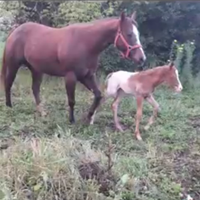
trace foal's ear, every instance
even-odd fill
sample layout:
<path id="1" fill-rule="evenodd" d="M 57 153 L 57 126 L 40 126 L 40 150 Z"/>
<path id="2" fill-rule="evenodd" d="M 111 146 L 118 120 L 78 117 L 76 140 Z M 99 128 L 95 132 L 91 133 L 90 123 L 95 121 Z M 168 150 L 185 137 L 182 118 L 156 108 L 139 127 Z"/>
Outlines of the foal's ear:
<path id="1" fill-rule="evenodd" d="M 174 63 L 172 62 L 169 63 L 169 67 L 171 70 L 174 66 Z"/>
<path id="2" fill-rule="evenodd" d="M 133 20 L 136 20 L 136 11 L 134 11 L 131 16 L 132 21 Z"/>
<path id="3" fill-rule="evenodd" d="M 123 10 L 120 16 L 120 20 L 123 21 L 124 20 L 126 16 L 125 17 L 125 12 Z"/>

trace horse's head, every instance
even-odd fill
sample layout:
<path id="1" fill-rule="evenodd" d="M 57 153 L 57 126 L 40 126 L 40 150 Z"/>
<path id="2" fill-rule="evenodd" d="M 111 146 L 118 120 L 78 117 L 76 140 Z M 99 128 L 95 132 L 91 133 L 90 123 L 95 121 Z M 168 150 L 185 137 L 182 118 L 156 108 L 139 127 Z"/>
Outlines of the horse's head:
<path id="1" fill-rule="evenodd" d="M 124 13 L 125 12 L 122 12 L 120 17 L 118 31 L 116 36 L 115 39 L 114 45 L 122 52 L 124 58 L 125 57 L 135 61 L 138 64 L 142 64 L 146 59 L 146 57 L 140 42 L 139 32 L 137 28 L 136 16 L 136 12 L 133 13 L 131 17 L 126 17 Z"/>
<path id="2" fill-rule="evenodd" d="M 181 92 L 183 88 L 181 83 L 179 79 L 179 75 L 178 71 L 172 61 L 167 67 L 167 71 L 168 70 L 165 74 L 165 82 L 168 86 L 172 88 L 177 92 Z"/>

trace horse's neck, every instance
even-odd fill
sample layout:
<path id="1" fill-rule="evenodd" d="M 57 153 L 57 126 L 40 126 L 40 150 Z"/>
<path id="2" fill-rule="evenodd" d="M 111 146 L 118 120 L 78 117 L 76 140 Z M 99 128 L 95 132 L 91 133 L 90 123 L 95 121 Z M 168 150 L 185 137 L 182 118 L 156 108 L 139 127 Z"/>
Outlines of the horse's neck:
<path id="1" fill-rule="evenodd" d="M 91 37 L 95 37 L 95 39 L 93 41 L 93 46 L 95 52 L 96 50 L 98 54 L 99 53 L 101 52 L 109 46 L 109 45 L 114 43 L 115 37 L 117 32 L 119 21 L 118 19 L 109 19 L 111 20 L 100 22 L 98 23 L 100 24 L 95 24 L 92 28 L 91 35 L 92 33 Z"/>

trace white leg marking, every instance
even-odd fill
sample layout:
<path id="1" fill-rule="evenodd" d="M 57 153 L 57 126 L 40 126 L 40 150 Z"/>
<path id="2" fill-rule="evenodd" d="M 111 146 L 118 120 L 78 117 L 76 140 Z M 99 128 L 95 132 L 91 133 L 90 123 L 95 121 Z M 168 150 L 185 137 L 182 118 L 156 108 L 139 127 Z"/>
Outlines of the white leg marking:
<path id="1" fill-rule="evenodd" d="M 176 70 L 176 76 L 178 81 L 178 85 L 177 90 L 180 92 L 183 88 L 179 78 L 179 74 L 177 68 Z"/>
<path id="2" fill-rule="evenodd" d="M 94 123 L 95 116 L 96 114 L 96 109 L 94 113 L 92 116 L 90 121 L 90 125 L 93 125 Z"/>

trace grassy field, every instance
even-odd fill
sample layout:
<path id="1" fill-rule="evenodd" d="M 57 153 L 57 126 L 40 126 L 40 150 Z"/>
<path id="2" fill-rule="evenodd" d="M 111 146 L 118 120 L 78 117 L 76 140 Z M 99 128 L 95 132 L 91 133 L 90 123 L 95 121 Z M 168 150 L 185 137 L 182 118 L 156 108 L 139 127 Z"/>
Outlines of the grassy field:
<path id="1" fill-rule="evenodd" d="M 134 126 L 133 118 L 136 110 L 136 105 L 132 98 L 127 98 L 122 101 L 119 114 L 121 122 L 127 128 L 124 133 L 115 132 L 109 100 L 103 107 L 101 112 L 97 115 L 95 124 L 91 126 L 83 125 L 82 120 L 92 101 L 93 95 L 80 85 L 77 86 L 75 111 L 76 124 L 71 126 L 68 122 L 68 108 L 66 104 L 66 95 L 63 80 L 56 78 L 49 78 L 44 80 L 41 89 L 41 95 L 48 113 L 47 117 L 43 118 L 36 113 L 31 88 L 31 77 L 29 71 L 21 70 L 18 75 L 12 90 L 13 109 L 7 108 L 4 104 L 5 100 L 2 91 L 0 97 L 0 136 L 1 140 L 0 161 L 0 199 L 15 199 L 19 200 L 26 199 L 54 199 L 79 200 L 83 199 L 100 200 L 116 199 L 130 200 L 134 199 L 141 200 L 173 200 L 186 199 L 186 194 L 190 194 L 196 200 L 200 199 L 200 94 L 198 90 L 177 95 L 166 89 L 161 88 L 155 92 L 155 96 L 161 107 L 161 111 L 156 122 L 149 131 L 144 131 L 143 128 L 152 112 L 152 108 L 145 104 L 143 119 L 141 125 L 142 142 L 137 141 L 133 136 Z M 108 163 L 106 153 L 109 146 L 109 139 L 114 147 L 111 155 L 114 165 L 108 173 L 101 171 L 107 182 L 106 188 L 110 189 L 108 198 L 97 192 L 99 188 L 97 181 L 103 188 L 101 180 L 83 180 L 80 176 L 79 164 L 97 163 L 99 168 L 106 168 Z"/>

